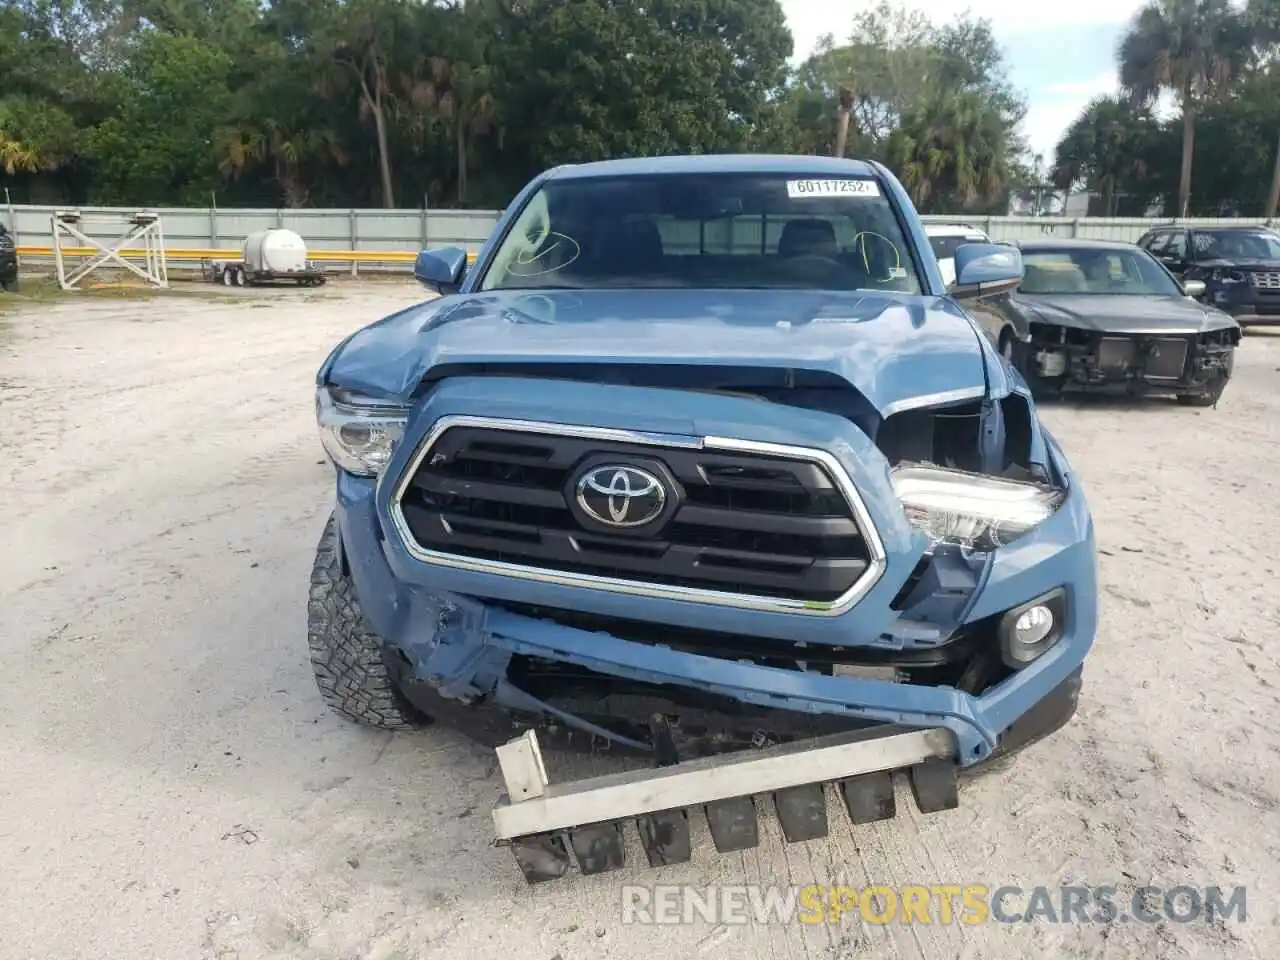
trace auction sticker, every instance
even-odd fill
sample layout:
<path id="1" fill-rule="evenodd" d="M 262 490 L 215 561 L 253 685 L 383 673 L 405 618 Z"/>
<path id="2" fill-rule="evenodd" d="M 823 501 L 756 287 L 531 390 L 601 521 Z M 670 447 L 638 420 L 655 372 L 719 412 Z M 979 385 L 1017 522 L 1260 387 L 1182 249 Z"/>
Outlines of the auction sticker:
<path id="1" fill-rule="evenodd" d="M 811 198 L 841 196 L 858 197 L 880 197 L 880 190 L 876 181 L 869 179 L 811 179 L 787 181 L 787 192 L 789 198 Z"/>

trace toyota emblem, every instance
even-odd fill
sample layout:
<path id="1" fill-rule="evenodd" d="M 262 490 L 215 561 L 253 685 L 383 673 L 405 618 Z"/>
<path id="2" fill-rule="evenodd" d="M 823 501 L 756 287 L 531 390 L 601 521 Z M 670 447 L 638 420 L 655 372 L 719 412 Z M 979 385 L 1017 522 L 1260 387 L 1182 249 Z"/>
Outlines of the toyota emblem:
<path id="1" fill-rule="evenodd" d="M 667 498 L 666 490 L 661 480 L 651 472 L 636 467 L 619 465 L 603 465 L 592 468 L 583 474 L 576 485 L 576 499 L 579 506 L 587 516 L 603 525 L 624 528 L 638 527 L 653 522 L 662 514 Z"/>

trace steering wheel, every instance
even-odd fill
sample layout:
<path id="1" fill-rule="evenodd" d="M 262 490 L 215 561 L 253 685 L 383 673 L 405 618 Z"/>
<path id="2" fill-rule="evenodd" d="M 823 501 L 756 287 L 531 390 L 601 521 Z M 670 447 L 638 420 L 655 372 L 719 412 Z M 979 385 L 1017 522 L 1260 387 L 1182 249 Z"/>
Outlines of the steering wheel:
<path id="1" fill-rule="evenodd" d="M 879 233 L 868 230 L 858 231 L 854 238 L 854 249 L 860 254 L 864 265 L 870 278 L 874 282 L 881 284 L 891 282 L 895 279 L 894 273 L 902 268 L 902 254 L 898 247 L 887 237 Z M 872 258 L 868 250 L 868 240 L 879 241 L 891 251 L 894 262 L 888 266 L 888 276 L 872 276 Z"/>
<path id="2" fill-rule="evenodd" d="M 810 253 L 805 253 L 786 258 L 789 265 L 807 264 L 811 266 L 818 266 L 828 270 L 841 270 L 842 266 L 837 259 L 818 254 Z"/>

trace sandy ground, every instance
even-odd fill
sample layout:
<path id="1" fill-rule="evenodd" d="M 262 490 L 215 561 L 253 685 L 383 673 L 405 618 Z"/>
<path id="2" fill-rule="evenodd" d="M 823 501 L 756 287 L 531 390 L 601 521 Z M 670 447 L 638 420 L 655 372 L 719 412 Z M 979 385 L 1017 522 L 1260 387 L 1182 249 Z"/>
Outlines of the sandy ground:
<path id="1" fill-rule="evenodd" d="M 394 736 L 358 728 L 325 711 L 313 686 L 304 646 L 304 597 L 314 545 L 328 510 L 330 478 L 312 424 L 312 376 L 340 335 L 420 296 L 411 283 L 338 284 L 320 291 L 210 291 L 199 296 L 35 304 L 0 314 L 0 958 L 400 958 L 475 955 L 506 960 L 611 957 L 1280 957 L 1280 602 L 1277 598 L 1280 335 L 1249 336 L 1221 407 L 1202 412 L 1165 403 L 1060 405 L 1045 414 L 1088 484 L 1101 547 L 1102 623 L 1077 721 L 1006 768 L 966 784 L 960 810 L 922 819 L 900 785 L 898 820 L 852 832 L 842 818 L 830 840 L 785 847 L 772 820 L 759 851 L 718 857 L 702 835 L 693 863 L 655 873 L 642 868 L 526 888 L 505 851 L 491 847 L 489 811 L 501 790 L 492 755 L 444 729 Z M 620 886 L 622 883 L 1115 883 L 1119 901 L 1139 885 L 1248 885 L 1247 923 L 979 926 L 622 925 Z"/>

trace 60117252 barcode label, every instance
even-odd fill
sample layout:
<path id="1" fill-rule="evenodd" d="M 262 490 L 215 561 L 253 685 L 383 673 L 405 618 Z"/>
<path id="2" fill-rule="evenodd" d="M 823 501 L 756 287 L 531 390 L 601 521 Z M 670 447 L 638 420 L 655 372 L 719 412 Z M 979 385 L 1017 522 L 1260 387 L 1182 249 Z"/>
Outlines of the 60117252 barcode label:
<path id="1" fill-rule="evenodd" d="M 787 181 L 787 192 L 789 198 L 811 198 L 843 196 L 854 197 L 880 197 L 880 190 L 876 181 L 868 179 L 808 179 Z"/>

